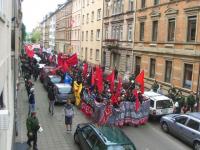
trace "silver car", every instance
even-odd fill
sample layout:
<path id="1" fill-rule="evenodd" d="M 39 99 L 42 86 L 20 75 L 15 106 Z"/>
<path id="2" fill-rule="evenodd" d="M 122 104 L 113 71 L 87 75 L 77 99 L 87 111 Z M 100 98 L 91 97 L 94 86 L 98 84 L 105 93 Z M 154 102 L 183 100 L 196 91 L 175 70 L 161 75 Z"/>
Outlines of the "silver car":
<path id="1" fill-rule="evenodd" d="M 180 114 L 174 114 L 163 116 L 160 121 L 161 129 L 162 127 L 163 131 L 168 132 L 174 135 L 182 140 L 192 146 L 194 150 L 200 150 L 200 112 L 194 112 L 196 113 Z"/>

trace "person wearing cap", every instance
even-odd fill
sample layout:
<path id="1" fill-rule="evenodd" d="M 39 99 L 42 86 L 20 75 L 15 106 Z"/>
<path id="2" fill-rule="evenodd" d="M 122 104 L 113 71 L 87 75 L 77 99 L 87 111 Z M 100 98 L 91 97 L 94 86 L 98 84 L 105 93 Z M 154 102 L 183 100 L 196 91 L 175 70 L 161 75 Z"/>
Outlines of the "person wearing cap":
<path id="1" fill-rule="evenodd" d="M 30 90 L 29 99 L 29 110 L 28 115 L 32 114 L 30 113 L 33 112 L 35 111 L 35 99 L 34 90 L 33 86 Z"/>
<path id="2" fill-rule="evenodd" d="M 27 143 L 30 147 L 32 146 L 31 143 L 33 140 L 33 150 L 38 150 L 37 147 L 37 133 L 40 127 L 38 118 L 36 116 L 36 112 L 31 112 L 31 116 L 28 117 L 26 121 L 27 132 L 27 136 L 28 138 Z"/>

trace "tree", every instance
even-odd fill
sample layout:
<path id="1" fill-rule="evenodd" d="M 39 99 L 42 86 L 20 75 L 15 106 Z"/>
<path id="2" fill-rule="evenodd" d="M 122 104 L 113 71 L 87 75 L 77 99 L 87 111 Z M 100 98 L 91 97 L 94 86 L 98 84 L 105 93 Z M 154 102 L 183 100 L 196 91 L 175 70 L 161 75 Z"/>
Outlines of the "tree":
<path id="1" fill-rule="evenodd" d="M 31 41 L 33 43 L 39 43 L 41 38 L 41 32 L 36 30 L 32 32 Z"/>
<path id="2" fill-rule="evenodd" d="M 26 25 L 25 27 L 24 23 L 22 23 L 21 31 L 22 33 L 22 41 L 23 43 L 26 39 Z"/>

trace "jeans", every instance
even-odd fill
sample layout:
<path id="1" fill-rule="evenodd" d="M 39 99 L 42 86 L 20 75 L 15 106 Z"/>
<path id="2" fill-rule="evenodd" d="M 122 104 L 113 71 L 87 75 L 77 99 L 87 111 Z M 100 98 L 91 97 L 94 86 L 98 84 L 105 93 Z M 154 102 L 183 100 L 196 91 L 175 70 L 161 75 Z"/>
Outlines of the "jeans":
<path id="1" fill-rule="evenodd" d="M 29 104 L 29 110 L 28 115 L 29 115 L 33 112 L 35 112 L 35 104 Z"/>
<path id="2" fill-rule="evenodd" d="M 54 112 L 54 108 L 55 100 L 51 101 L 50 99 L 49 104 L 49 114 L 50 112 L 53 116 Z"/>

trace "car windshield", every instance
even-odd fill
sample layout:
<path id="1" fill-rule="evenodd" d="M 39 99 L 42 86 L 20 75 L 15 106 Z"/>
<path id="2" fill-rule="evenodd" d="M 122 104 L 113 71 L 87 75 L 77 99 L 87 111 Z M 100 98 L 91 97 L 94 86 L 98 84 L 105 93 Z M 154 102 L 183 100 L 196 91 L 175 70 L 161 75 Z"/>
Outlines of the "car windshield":
<path id="1" fill-rule="evenodd" d="M 115 145 L 117 146 L 113 145 L 115 146 L 110 146 L 109 145 L 108 150 L 135 150 L 134 146 L 130 145 Z"/>
<path id="2" fill-rule="evenodd" d="M 61 78 L 57 77 L 52 77 L 51 80 L 52 83 L 59 83 L 61 80 Z"/>
<path id="3" fill-rule="evenodd" d="M 161 101 L 157 101 L 156 104 L 156 108 L 159 109 L 172 108 L 173 106 L 173 105 L 172 101 L 168 100 L 159 100 Z"/>
<path id="4" fill-rule="evenodd" d="M 59 89 L 58 89 L 60 94 L 70 93 L 71 91 L 71 87 L 69 86 L 67 87 L 59 87 Z"/>

